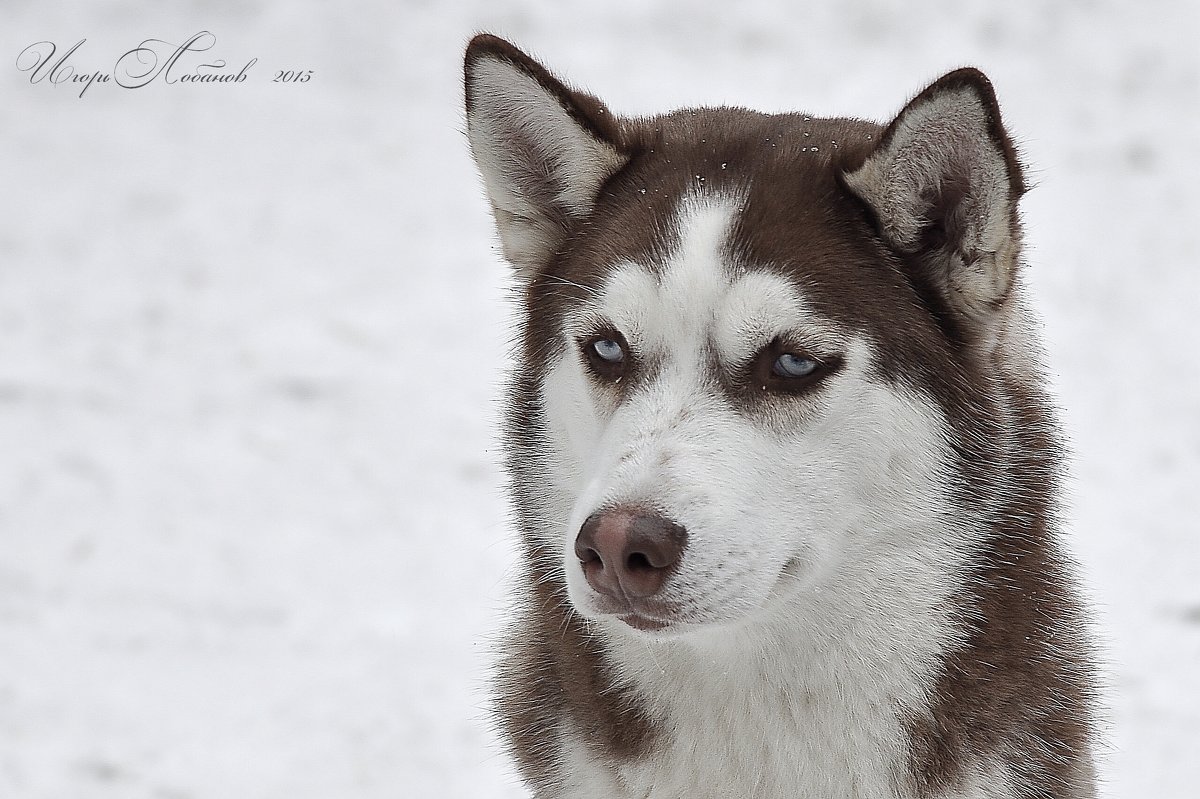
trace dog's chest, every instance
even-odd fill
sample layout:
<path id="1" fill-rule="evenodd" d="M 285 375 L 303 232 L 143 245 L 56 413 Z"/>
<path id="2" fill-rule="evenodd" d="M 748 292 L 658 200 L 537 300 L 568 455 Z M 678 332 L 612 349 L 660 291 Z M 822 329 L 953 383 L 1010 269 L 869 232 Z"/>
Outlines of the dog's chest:
<path id="1" fill-rule="evenodd" d="M 901 710 L 915 699 L 905 686 L 912 683 L 884 670 L 870 675 L 792 673 L 797 665 L 765 661 L 753 667 L 730 672 L 715 664 L 698 663 L 639 676 L 638 682 L 661 725 L 660 737 L 649 754 L 634 761 L 613 764 L 579 746 L 569 755 L 579 780 L 577 798 L 664 799 L 682 797 L 743 797 L 747 799 L 778 799 L 808 796 L 830 799 L 904 796 L 905 791 L 896 778 L 904 773 Z"/>

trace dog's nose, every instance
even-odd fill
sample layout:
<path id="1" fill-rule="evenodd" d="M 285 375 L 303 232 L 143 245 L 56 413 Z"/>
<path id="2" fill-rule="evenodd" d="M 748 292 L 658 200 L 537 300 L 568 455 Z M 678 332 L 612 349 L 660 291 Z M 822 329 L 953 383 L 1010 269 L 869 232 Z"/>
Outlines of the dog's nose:
<path id="1" fill-rule="evenodd" d="M 686 546 L 687 534 L 684 527 L 664 517 L 637 509 L 617 507 L 593 513 L 582 525 L 575 543 L 575 552 L 580 561 L 588 583 L 599 593 L 616 598 L 647 598 L 657 593 L 680 559 Z"/>

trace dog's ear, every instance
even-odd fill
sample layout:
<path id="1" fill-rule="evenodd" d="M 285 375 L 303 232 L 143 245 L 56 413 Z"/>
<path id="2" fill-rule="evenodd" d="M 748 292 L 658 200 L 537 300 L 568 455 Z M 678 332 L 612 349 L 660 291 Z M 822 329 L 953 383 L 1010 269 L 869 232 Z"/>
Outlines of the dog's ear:
<path id="1" fill-rule="evenodd" d="M 1019 230 L 1016 205 L 1025 188 L 1014 148 L 1003 126 L 995 94 L 988 79 L 978 70 L 967 68 L 948 73 L 914 98 L 885 130 L 876 147 L 857 168 L 844 174 L 845 184 L 869 206 L 883 239 L 920 273 L 915 277 L 933 290 L 939 312 L 959 336 L 985 335 L 986 327 L 1011 292 L 1019 257 Z"/>
<path id="2" fill-rule="evenodd" d="M 573 227 L 590 213 L 601 185 L 629 160 L 619 145 L 618 123 L 603 105 L 593 97 L 567 88 L 540 65 L 508 42 L 483 33 L 470 41 L 465 58 L 465 94 L 468 138 L 493 210 L 505 257 L 526 281 L 544 267 Z"/>

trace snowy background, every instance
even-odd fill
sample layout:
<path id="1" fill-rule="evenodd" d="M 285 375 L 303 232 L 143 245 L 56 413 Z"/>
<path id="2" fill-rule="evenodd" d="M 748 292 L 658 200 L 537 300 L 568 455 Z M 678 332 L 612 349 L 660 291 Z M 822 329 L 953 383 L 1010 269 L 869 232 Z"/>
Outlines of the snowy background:
<path id="1" fill-rule="evenodd" d="M 0 9 L 0 780 L 0 799 L 324 799 L 524 796 L 486 727 L 484 682 L 514 560 L 495 443 L 497 384 L 506 353 L 506 276 L 461 130 L 460 56 L 474 30 L 507 34 L 625 114 L 719 102 L 886 119 L 913 93 L 945 70 L 971 62 L 992 76 L 1037 188 L 1024 201 L 1031 281 L 1045 319 L 1049 356 L 1075 454 L 1070 540 L 1098 609 L 1112 676 L 1108 796 L 1132 799 L 1191 799 L 1200 784 L 1200 356 L 1200 58 L 1197 2 L 782 2 L 775 3 L 509 2 L 59 2 L 7 0 Z M 33 41 L 86 42 L 71 59 L 80 71 L 110 71 L 117 56 L 149 37 L 180 42 L 203 29 L 218 36 L 210 56 L 255 65 L 246 84 L 74 89 L 29 81 L 14 63 Z M 272 84 L 276 70 L 314 69 L 308 84 Z"/>

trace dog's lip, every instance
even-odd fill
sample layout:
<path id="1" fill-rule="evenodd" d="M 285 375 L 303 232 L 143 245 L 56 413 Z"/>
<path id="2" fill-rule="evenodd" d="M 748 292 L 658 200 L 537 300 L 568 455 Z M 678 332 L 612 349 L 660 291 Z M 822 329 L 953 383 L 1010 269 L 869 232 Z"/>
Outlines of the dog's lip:
<path id="1" fill-rule="evenodd" d="M 653 632 L 662 630 L 670 626 L 670 622 L 644 615 L 635 611 L 628 613 L 616 615 L 622 622 L 634 629 L 641 631 Z"/>
<path id="2" fill-rule="evenodd" d="M 647 607 L 645 602 L 618 601 L 607 598 L 602 599 L 592 607 L 601 615 L 616 618 L 631 628 L 641 631 L 658 631 L 671 627 L 673 612 L 669 607 L 660 607 L 658 603 L 652 603 L 654 607 Z"/>

